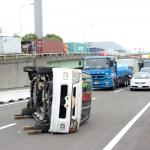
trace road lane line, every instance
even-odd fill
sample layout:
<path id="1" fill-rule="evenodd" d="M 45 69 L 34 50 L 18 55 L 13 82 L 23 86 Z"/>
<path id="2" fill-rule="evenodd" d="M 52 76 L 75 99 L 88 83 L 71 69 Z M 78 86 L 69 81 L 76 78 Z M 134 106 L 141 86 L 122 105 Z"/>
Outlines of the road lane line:
<path id="1" fill-rule="evenodd" d="M 93 99 L 92 97 L 92 101 L 96 100 L 95 96 Z"/>
<path id="2" fill-rule="evenodd" d="M 14 123 L 0 127 L 0 130 L 2 130 L 9 127 L 16 125 L 18 123 Z"/>
<path id="3" fill-rule="evenodd" d="M 123 91 L 125 89 L 122 89 L 114 91 L 114 93 L 117 93 Z"/>
<path id="4" fill-rule="evenodd" d="M 103 149 L 104 150 L 112 150 L 114 147 L 121 139 L 133 125 L 144 113 L 150 106 L 150 102 L 135 116 L 120 132 L 110 141 L 111 142 L 107 144 Z"/>
<path id="5" fill-rule="evenodd" d="M 12 105 L 20 103 L 27 102 L 29 100 L 22 100 L 24 101 L 13 102 L 13 103 L 1 104 L 0 107 L 11 105 Z"/>

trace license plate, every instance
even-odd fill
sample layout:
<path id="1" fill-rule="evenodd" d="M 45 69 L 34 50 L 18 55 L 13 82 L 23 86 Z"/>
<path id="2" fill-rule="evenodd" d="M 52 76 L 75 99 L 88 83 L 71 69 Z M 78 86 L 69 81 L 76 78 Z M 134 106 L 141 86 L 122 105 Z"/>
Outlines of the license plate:
<path id="1" fill-rule="evenodd" d="M 95 81 L 94 84 L 99 84 L 99 82 L 97 81 Z"/>
<path id="2" fill-rule="evenodd" d="M 142 88 L 142 85 L 140 84 L 137 86 L 140 88 Z"/>

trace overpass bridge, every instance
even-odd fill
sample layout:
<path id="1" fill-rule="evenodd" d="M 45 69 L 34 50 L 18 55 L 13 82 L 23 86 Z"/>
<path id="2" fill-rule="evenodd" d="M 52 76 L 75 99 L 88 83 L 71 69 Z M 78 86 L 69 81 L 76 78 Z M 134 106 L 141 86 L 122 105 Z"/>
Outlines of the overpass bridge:
<path id="1" fill-rule="evenodd" d="M 39 66 L 44 67 L 42 66 L 57 67 L 75 68 L 79 67 L 79 60 L 86 56 L 95 56 L 99 54 L 97 53 L 76 53 L 64 54 L 58 53 L 52 54 L 53 53 L 49 54 L 39 54 L 41 55 L 35 54 L 26 54 L 6 55 L 0 55 L 0 90 L 4 89 L 13 88 L 18 88 L 22 87 L 29 86 L 29 80 L 27 75 L 28 74 L 23 72 L 23 68 L 26 66 Z M 138 61 L 141 62 L 142 62 L 142 58 L 136 58 L 129 56 L 121 56 L 117 58 L 132 58 L 140 60 Z"/>
<path id="2" fill-rule="evenodd" d="M 73 54 L 66 54 L 68 55 L 60 54 L 46 54 L 38 55 L 34 54 L 26 55 L 21 54 L 13 55 L 0 55 L 0 90 L 12 88 L 19 88 L 29 86 L 29 81 L 27 73 L 25 73 L 23 72 L 23 68 L 26 66 L 42 66 L 61 67 L 74 68 L 79 67 L 79 60 L 86 56 L 92 56 L 99 55 L 96 53 L 75 53 L 77 54 L 71 53 Z"/>

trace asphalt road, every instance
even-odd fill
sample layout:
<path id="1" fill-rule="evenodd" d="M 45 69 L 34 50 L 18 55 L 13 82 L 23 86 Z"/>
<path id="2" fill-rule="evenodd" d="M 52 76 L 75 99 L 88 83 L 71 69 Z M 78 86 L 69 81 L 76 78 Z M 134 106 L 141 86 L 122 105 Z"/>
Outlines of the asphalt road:
<path id="1" fill-rule="evenodd" d="M 36 135 L 29 135 L 21 128 L 26 125 L 32 125 L 35 121 L 32 119 L 18 120 L 14 120 L 13 115 L 20 112 L 21 108 L 26 107 L 26 102 L 20 102 L 15 104 L 5 105 L 0 105 L 0 149 L 3 150 L 104 150 L 111 150 L 109 149 L 118 150 L 150 150 L 150 143 L 149 145 L 150 137 L 150 91 L 135 91 L 133 92 L 129 91 L 129 87 L 124 88 L 120 88 L 113 91 L 109 90 L 101 91 L 93 91 L 93 95 L 91 115 L 89 120 L 85 124 L 81 126 L 78 132 L 71 134 L 54 134 L 48 133 Z"/>

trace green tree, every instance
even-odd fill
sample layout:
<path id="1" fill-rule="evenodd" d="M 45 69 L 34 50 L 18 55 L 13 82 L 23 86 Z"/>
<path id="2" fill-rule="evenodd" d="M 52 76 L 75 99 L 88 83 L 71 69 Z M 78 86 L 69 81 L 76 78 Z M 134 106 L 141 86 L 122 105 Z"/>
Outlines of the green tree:
<path id="1" fill-rule="evenodd" d="M 63 41 L 63 39 L 59 36 L 55 34 L 48 34 L 43 38 L 48 39 L 59 40 Z"/>
<path id="2" fill-rule="evenodd" d="M 26 34 L 26 35 L 22 37 L 22 41 L 33 41 L 38 39 L 38 36 L 36 34 L 30 33 L 28 34 Z"/>

